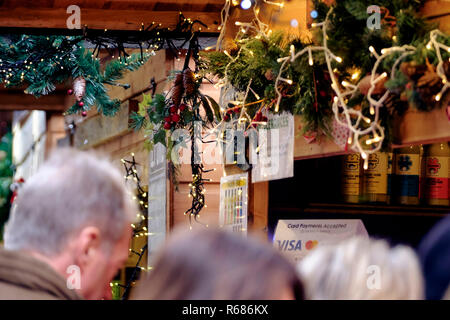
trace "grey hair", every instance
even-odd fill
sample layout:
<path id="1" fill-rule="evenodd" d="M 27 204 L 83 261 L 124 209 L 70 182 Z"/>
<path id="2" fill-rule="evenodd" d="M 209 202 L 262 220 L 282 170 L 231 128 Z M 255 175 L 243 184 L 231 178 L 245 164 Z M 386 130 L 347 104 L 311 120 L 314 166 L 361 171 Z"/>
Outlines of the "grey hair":
<path id="1" fill-rule="evenodd" d="M 126 226 L 133 221 L 136 215 L 136 205 L 132 202 L 122 175 L 106 158 L 99 157 L 90 152 L 85 152 L 68 149 L 57 149 L 30 179 L 26 181 L 17 198 L 17 204 L 5 228 L 4 240 L 5 248 L 9 250 L 32 250 L 48 256 L 53 256 L 62 252 L 70 238 L 87 226 L 94 226 L 99 228 L 102 245 L 109 247 L 122 237 Z"/>
<path id="2" fill-rule="evenodd" d="M 419 262 L 415 253 L 409 246 L 399 245 L 391 248 L 385 240 L 378 240 L 355 237 L 333 245 L 319 246 L 298 263 L 297 270 L 304 284 L 306 299 L 319 300 L 325 299 L 336 300 L 347 300 L 410 299 L 415 300 L 424 298 L 424 292 L 423 279 Z M 369 277 L 375 274 L 371 271 L 374 266 L 379 269 L 379 287 L 375 288 L 368 285 Z"/>
<path id="3" fill-rule="evenodd" d="M 449 286 L 446 291 L 442 299 L 443 300 L 450 300 L 450 286 Z"/>

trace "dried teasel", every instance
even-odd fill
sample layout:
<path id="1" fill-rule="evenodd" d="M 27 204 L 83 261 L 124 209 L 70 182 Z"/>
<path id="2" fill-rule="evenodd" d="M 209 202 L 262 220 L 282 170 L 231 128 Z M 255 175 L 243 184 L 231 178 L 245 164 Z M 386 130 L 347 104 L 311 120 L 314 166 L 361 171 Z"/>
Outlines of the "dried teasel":
<path id="1" fill-rule="evenodd" d="M 173 102 L 176 106 L 180 105 L 184 91 L 183 79 L 183 75 L 182 73 L 178 73 L 175 78 L 174 85 L 172 93 L 172 98 Z"/>
<path id="2" fill-rule="evenodd" d="M 193 72 L 189 69 L 185 69 L 183 72 L 183 82 L 186 95 L 190 95 L 194 93 L 195 89 L 195 77 Z"/>
<path id="3" fill-rule="evenodd" d="M 180 73 L 177 73 L 177 74 L 174 81 L 174 86 L 183 85 L 183 75 L 180 71 Z"/>

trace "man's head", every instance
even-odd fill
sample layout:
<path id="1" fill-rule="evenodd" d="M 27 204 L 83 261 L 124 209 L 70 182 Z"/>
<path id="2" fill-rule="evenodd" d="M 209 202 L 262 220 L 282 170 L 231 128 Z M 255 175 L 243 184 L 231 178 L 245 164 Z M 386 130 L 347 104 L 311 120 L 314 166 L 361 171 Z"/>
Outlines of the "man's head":
<path id="1" fill-rule="evenodd" d="M 78 266 L 80 271 L 80 287 L 79 292 L 85 299 L 98 299 L 103 296 L 105 288 L 128 257 L 128 247 L 131 234 L 130 224 L 134 219 L 136 211 L 135 205 L 128 194 L 123 177 L 117 169 L 107 160 L 98 158 L 89 153 L 66 149 L 58 149 L 34 176 L 30 178 L 21 190 L 17 200 L 17 205 L 5 228 L 5 248 L 9 250 L 19 250 L 26 251 L 47 262 L 62 275 L 68 277 L 67 268 L 72 265 Z"/>

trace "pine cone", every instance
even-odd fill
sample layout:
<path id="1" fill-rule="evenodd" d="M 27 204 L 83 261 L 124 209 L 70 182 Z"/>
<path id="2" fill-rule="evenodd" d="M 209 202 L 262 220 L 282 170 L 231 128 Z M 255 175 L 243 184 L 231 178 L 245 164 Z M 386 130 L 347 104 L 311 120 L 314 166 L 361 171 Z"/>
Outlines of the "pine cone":
<path id="1" fill-rule="evenodd" d="M 419 65 L 414 61 L 410 61 L 412 62 L 404 62 L 400 64 L 400 71 L 404 73 L 407 77 L 415 82 L 427 71 L 427 66 L 423 65 Z"/>
<path id="2" fill-rule="evenodd" d="M 86 85 L 86 81 L 83 77 L 79 77 L 75 79 L 74 78 L 73 86 L 73 90 L 77 101 L 81 101 L 83 98 L 85 94 Z"/>
<path id="3" fill-rule="evenodd" d="M 270 81 L 274 79 L 275 78 L 273 73 L 271 69 L 268 69 L 265 73 L 264 75 L 266 79 Z"/>
<path id="4" fill-rule="evenodd" d="M 190 95 L 194 93 L 195 89 L 195 79 L 194 74 L 190 69 L 186 69 L 183 73 L 183 82 L 186 95 Z"/>
<path id="5" fill-rule="evenodd" d="M 224 43 L 224 49 L 228 51 L 232 57 L 233 56 L 237 55 L 239 48 L 234 40 L 232 40 L 227 39 Z"/>
<path id="6" fill-rule="evenodd" d="M 411 77 L 416 71 L 416 67 L 414 63 L 412 62 L 402 62 L 400 65 L 400 71 L 408 77 Z"/>
<path id="7" fill-rule="evenodd" d="M 367 95 L 371 86 L 370 78 L 371 80 L 371 75 L 366 75 L 359 83 L 359 90 L 363 95 Z M 372 93 L 372 94 L 376 95 L 377 94 L 382 94 L 387 90 L 384 86 L 385 82 L 389 79 L 385 78 L 375 84 L 375 87 Z"/>
<path id="8" fill-rule="evenodd" d="M 450 62 L 447 60 L 446 59 L 443 63 L 443 69 L 445 74 L 447 78 L 450 78 Z"/>
<path id="9" fill-rule="evenodd" d="M 181 102 L 184 90 L 183 83 L 183 75 L 182 73 L 178 73 L 175 79 L 172 94 L 172 98 L 173 102 L 177 107 Z"/>
<path id="10" fill-rule="evenodd" d="M 418 87 L 429 86 L 431 87 L 441 83 L 441 79 L 440 78 L 437 74 L 436 72 L 427 70 L 424 74 L 424 75 L 419 78 L 417 82 Z"/>
<path id="11" fill-rule="evenodd" d="M 174 86 L 183 85 L 183 77 L 182 73 L 178 73 L 175 78 L 174 85 Z"/>

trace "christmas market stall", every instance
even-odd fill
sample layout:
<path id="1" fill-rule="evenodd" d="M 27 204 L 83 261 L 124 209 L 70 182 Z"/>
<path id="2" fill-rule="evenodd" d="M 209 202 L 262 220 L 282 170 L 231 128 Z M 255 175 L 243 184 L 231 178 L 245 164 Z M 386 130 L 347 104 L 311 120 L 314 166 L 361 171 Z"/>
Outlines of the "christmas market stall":
<path id="1" fill-rule="evenodd" d="M 173 229 L 221 228 L 243 235 L 251 234 L 269 242 L 295 260 L 300 259 L 314 247 L 355 235 L 387 238 L 394 243 L 406 243 L 415 247 L 432 226 L 449 212 L 450 136 L 450 37 L 449 2 L 443 1 L 327 0 L 291 1 L 287 0 L 125 1 L 106 0 L 79 6 L 38 0 L 29 8 L 0 1 L 0 108 L 13 111 L 11 132 L 3 141 L 1 162 L 13 162 L 14 172 L 0 170 L 12 188 L 1 191 L 1 199 L 13 204 L 15 191 L 35 172 L 51 150 L 68 146 L 83 150 L 95 150 L 108 154 L 134 192 L 131 196 L 139 206 L 127 263 L 111 284 L 114 299 L 126 299 L 141 274 L 152 270 L 155 253 Z"/>
<path id="2" fill-rule="evenodd" d="M 444 13 L 446 4 L 440 1 L 411 2 L 403 1 L 378 1 L 367 7 L 364 1 L 311 1 L 301 5 L 292 1 L 262 2 L 245 15 L 234 12 L 227 26 L 235 33 L 217 46 L 221 49 L 204 53 L 205 72 L 214 75 L 221 92 L 220 102 L 223 118 L 217 127 L 220 137 L 230 126 L 237 131 L 241 127 L 249 141 L 246 157 L 235 166 L 225 165 L 225 171 L 236 175 L 236 179 L 248 178 L 249 194 L 246 209 L 250 230 L 264 233 L 281 251 L 292 250 L 289 254 L 296 259 L 320 243 L 337 241 L 339 233 L 358 234 L 387 238 L 394 243 L 407 243 L 415 247 L 433 224 L 448 214 L 449 198 L 448 180 L 450 127 L 448 101 L 449 52 L 448 17 Z M 221 189 L 221 221 L 226 223 L 229 203 L 241 202 L 233 191 L 226 193 L 233 175 L 228 175 Z M 327 228 L 336 228 L 331 237 L 323 236 Z M 293 239 L 302 240 L 305 246 L 288 244 Z M 306 229 L 319 228 L 315 234 Z M 240 209 L 233 212 L 240 218 Z M 240 219 L 231 219 L 231 226 Z M 251 146 L 255 135 L 257 142 Z"/>

